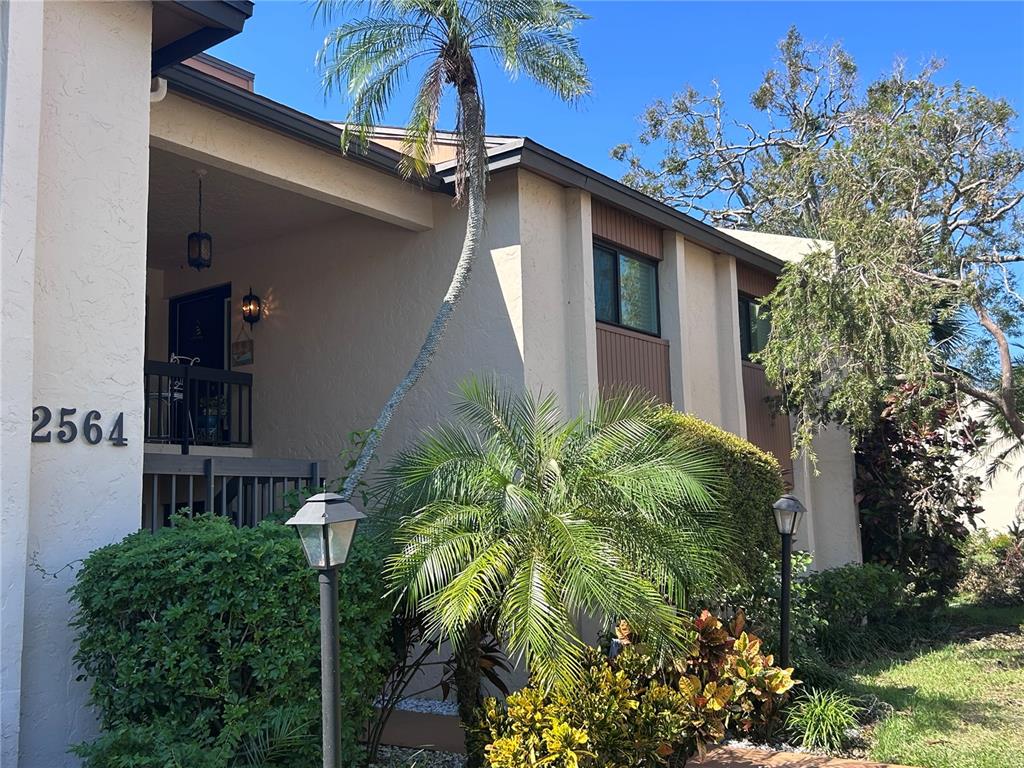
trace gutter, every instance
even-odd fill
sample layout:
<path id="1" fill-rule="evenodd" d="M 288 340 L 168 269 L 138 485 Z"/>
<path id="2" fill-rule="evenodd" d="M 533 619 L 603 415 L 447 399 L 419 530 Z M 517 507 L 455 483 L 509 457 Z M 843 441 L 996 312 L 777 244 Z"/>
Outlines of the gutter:
<path id="1" fill-rule="evenodd" d="M 400 152 L 372 143 L 363 148 L 358 141 L 349 141 L 348 152 L 343 152 L 341 146 L 342 130 L 333 125 L 283 105 L 270 99 L 227 83 L 178 63 L 161 74 L 167 81 L 169 90 L 255 124 L 328 151 L 430 190 L 451 194 L 447 184 L 436 174 L 418 181 L 410 181 L 400 173 L 398 166 L 402 156 Z"/>
<path id="2" fill-rule="evenodd" d="M 713 251 L 730 255 L 747 264 L 774 274 L 780 274 L 786 262 L 773 255 L 730 236 L 719 230 L 527 138 L 520 138 L 495 148 L 489 152 L 489 170 L 493 173 L 516 167 L 528 170 L 565 186 L 586 190 L 594 196 L 642 217 L 665 229 L 677 231 L 690 240 Z M 436 166 L 435 171 L 450 184 L 454 181 L 455 162 L 447 162 Z"/>

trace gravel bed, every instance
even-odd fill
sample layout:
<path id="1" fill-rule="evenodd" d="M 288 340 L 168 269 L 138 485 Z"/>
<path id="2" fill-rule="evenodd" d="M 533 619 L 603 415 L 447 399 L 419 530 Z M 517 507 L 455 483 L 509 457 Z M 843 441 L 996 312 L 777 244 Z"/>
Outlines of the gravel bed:
<path id="1" fill-rule="evenodd" d="M 380 746 L 377 760 L 370 768 L 465 768 L 465 757 L 458 754 L 420 749 L 416 749 L 388 746 Z"/>
<path id="2" fill-rule="evenodd" d="M 401 701 L 397 704 L 396 709 L 406 711 L 434 714 L 457 716 L 458 712 L 456 703 L 452 701 L 444 701 L 435 699 L 417 698 L 409 698 Z"/>

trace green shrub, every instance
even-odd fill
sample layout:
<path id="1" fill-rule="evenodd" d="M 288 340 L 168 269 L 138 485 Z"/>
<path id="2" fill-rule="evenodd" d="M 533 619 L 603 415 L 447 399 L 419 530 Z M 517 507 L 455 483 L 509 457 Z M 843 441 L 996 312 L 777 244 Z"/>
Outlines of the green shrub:
<path id="1" fill-rule="evenodd" d="M 964 575 L 958 590 L 962 596 L 977 604 L 990 607 L 1004 607 L 1024 604 L 1024 538 L 1019 530 L 995 534 L 983 529 L 972 534 L 963 547 L 964 559 Z"/>
<path id="2" fill-rule="evenodd" d="M 691 415 L 666 409 L 666 416 L 673 424 L 684 444 L 711 459 L 720 467 L 723 478 L 718 506 L 732 520 L 732 527 L 742 535 L 744 558 L 737 563 L 747 576 L 751 576 L 755 568 L 748 568 L 749 560 L 756 553 L 777 554 L 780 544 L 772 512 L 772 505 L 784 492 L 780 466 L 776 458 L 746 440 Z"/>
<path id="3" fill-rule="evenodd" d="M 175 526 L 153 534 L 142 531 L 92 553 L 86 560 L 71 593 L 78 607 L 74 622 L 79 646 L 75 659 L 91 682 L 91 696 L 104 732 L 99 739 L 75 748 L 89 766 L 160 766 L 180 764 L 215 768 L 238 765 L 307 766 L 318 763 L 320 712 L 319 633 L 317 580 L 306 564 L 294 532 L 271 522 L 255 528 L 236 528 L 224 518 L 206 516 L 192 520 L 176 517 Z M 341 577 L 343 749 L 349 760 L 358 758 L 356 739 L 369 716 L 391 656 L 386 639 L 391 619 L 380 575 L 382 554 L 372 539 L 358 536 Z"/>
<path id="4" fill-rule="evenodd" d="M 821 572 L 806 572 L 811 560 L 807 554 L 794 553 L 794 572 L 798 576 L 792 581 L 791 634 L 792 657 L 800 678 L 827 688 L 841 682 L 841 677 L 831 668 L 833 664 L 863 660 L 881 652 L 903 650 L 918 641 L 933 638 L 947 629 L 909 592 L 902 574 L 882 566 L 873 564 L 853 564 Z M 754 631 L 764 638 L 768 649 L 776 649 L 779 635 L 780 564 L 777 558 L 761 554 L 750 559 L 751 577 L 747 583 L 733 587 L 721 600 L 731 610 L 742 609 Z"/>
<path id="5" fill-rule="evenodd" d="M 760 640 L 744 631 L 741 618 L 728 627 L 706 612 L 695 620 L 690 654 L 657 664 L 642 645 L 629 644 L 613 662 L 594 648 L 589 654 L 580 677 L 571 687 L 551 690 L 530 686 L 509 696 L 504 707 L 492 699 L 486 701 L 483 731 L 489 768 L 527 768 L 545 766 L 556 768 L 634 768 L 638 766 L 683 765 L 689 756 L 720 740 L 728 729 L 745 733 L 767 731 L 776 720 L 780 705 L 795 682 L 788 671 L 777 668 L 760 652 Z"/>
<path id="6" fill-rule="evenodd" d="M 852 697 L 834 690 L 811 689 L 796 699 L 786 712 L 786 726 L 802 746 L 814 749 L 822 749 L 829 752 L 836 752 L 842 749 L 847 739 L 847 732 L 857 726 L 857 719 L 860 709 Z"/>

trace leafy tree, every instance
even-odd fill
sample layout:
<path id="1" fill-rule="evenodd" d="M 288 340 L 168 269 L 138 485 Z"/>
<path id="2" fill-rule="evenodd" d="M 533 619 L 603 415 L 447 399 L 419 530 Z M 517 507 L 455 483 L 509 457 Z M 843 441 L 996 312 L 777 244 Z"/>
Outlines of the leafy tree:
<path id="1" fill-rule="evenodd" d="M 587 615 L 626 619 L 644 636 L 667 647 L 679 647 L 685 627 L 674 605 L 683 605 L 688 590 L 702 588 L 728 567 L 727 553 L 733 537 L 713 508 L 715 464 L 676 440 L 659 407 L 633 396 L 597 405 L 589 415 L 564 422 L 553 398 L 508 394 L 493 381 L 465 381 L 454 411 L 460 422 L 440 426 L 397 460 L 385 473 L 391 507 L 405 511 L 397 529 L 398 553 L 388 561 L 387 576 L 411 612 L 423 614 L 429 632 L 452 642 L 461 674 L 456 679 L 460 716 L 471 724 L 480 705 L 479 638 L 492 628 L 511 654 L 523 659 L 537 683 L 547 687 L 579 677 L 586 649 L 575 622 Z"/>
<path id="2" fill-rule="evenodd" d="M 469 281 L 484 223 L 486 175 L 485 114 L 475 54 L 486 50 L 513 79 L 523 73 L 570 103 L 589 92 L 588 74 L 573 33 L 574 24 L 586 17 L 567 2 L 551 0 L 318 0 L 317 12 L 328 21 L 345 8 L 355 6 L 368 15 L 341 23 L 328 35 L 319 56 L 326 91 L 346 91 L 352 102 L 341 141 L 345 150 L 355 137 L 366 143 L 397 90 L 416 64 L 426 62 L 408 121 L 402 169 L 406 175 L 428 175 L 441 102 L 448 88 L 455 90 L 457 149 L 456 200 L 467 205 L 467 222 L 463 247 L 448 289 L 415 360 L 382 409 L 340 494 L 347 499 L 355 492 L 397 407 L 427 369 Z"/>
<path id="3" fill-rule="evenodd" d="M 981 425 L 949 401 L 928 408 L 926 413 L 899 414 L 907 408 L 905 398 L 890 397 L 874 428 L 864 435 L 857 448 L 855 489 L 860 510 L 864 559 L 896 568 L 906 575 L 915 592 L 949 598 L 961 576 L 962 547 L 982 510 L 977 503 L 981 482 L 977 476 L 963 471 L 964 457 L 972 454 L 985 437 Z"/>
<path id="4" fill-rule="evenodd" d="M 855 62 L 840 46 L 808 46 L 793 28 L 779 46 L 779 59 L 750 98 L 757 117 L 753 123 L 730 120 L 722 93 L 701 94 L 691 88 L 648 109 L 640 145 L 660 148 L 661 156 L 650 165 L 635 147 L 620 145 L 612 153 L 630 165 L 625 181 L 676 206 L 702 215 L 714 224 L 824 240 L 801 263 L 788 266 L 768 302 L 774 330 L 760 359 L 772 381 L 783 387 L 797 418 L 798 445 L 807 447 L 816 429 L 836 420 L 860 432 L 871 428 L 876 409 L 887 394 L 908 383 L 925 404 L 940 388 L 968 396 L 987 406 L 1016 441 L 1024 440 L 1019 363 L 1011 339 L 1019 330 L 1023 302 L 1011 264 L 1024 261 L 1021 245 L 1024 153 L 1010 141 L 1017 116 L 1008 103 L 960 83 L 939 84 L 937 61 L 910 75 L 902 64 L 861 90 Z M 935 331 L 955 319 L 963 328 L 951 337 Z"/>

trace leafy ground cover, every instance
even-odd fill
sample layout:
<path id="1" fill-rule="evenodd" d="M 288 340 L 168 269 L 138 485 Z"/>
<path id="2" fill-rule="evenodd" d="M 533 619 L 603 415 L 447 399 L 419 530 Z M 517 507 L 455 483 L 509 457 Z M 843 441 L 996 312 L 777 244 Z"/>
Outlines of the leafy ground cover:
<path id="1" fill-rule="evenodd" d="M 850 685 L 857 693 L 874 696 L 893 707 L 893 712 L 870 729 L 870 757 L 875 760 L 931 768 L 1024 768 L 1024 634 L 1020 625 L 1024 618 L 1024 606 L 992 609 L 975 606 L 955 606 L 949 610 L 949 621 L 957 630 L 950 642 L 912 657 L 880 660 L 856 669 Z"/>

